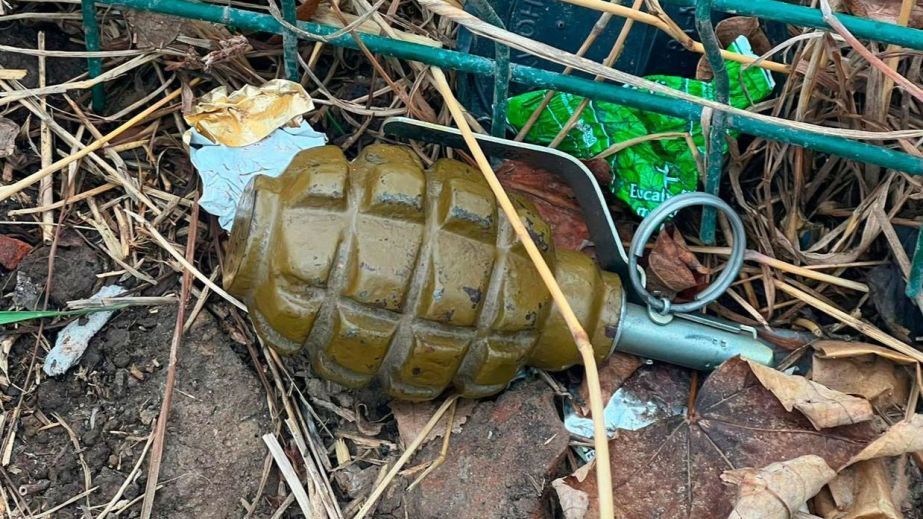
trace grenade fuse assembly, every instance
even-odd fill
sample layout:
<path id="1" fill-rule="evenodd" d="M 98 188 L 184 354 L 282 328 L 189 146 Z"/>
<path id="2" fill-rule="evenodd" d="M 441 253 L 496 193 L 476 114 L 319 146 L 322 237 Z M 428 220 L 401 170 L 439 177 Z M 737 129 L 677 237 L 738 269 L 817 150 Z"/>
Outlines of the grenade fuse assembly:
<path id="1" fill-rule="evenodd" d="M 426 170 L 411 148 L 379 144 L 369 146 L 350 164 L 337 146 L 325 146 L 300 152 L 279 178 L 256 177 L 240 201 L 229 244 L 224 286 L 247 305 L 255 328 L 264 342 L 283 354 L 306 350 L 317 374 L 350 387 L 363 386 L 377 377 L 392 397 L 414 400 L 432 399 L 452 385 L 468 398 L 499 393 L 524 365 L 556 371 L 580 363 L 580 355 L 549 294 L 480 173 L 458 161 L 442 159 Z M 541 251 L 590 338 L 599 361 L 616 349 L 693 367 L 713 367 L 736 352 L 729 344 L 742 336 L 737 331 L 705 326 L 693 320 L 673 319 L 668 325 L 654 321 L 647 308 L 626 302 L 619 276 L 599 269 L 592 259 L 580 253 L 554 249 L 550 229 L 529 201 L 513 196 L 520 216 Z M 750 337 L 757 361 L 771 363 L 771 351 Z"/>

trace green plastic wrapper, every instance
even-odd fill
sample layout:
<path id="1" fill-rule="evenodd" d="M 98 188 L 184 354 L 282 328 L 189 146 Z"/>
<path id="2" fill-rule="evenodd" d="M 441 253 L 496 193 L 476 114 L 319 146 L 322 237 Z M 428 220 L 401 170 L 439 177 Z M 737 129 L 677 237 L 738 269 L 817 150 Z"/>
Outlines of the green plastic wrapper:
<path id="1" fill-rule="evenodd" d="M 643 217 L 665 200 L 682 193 L 696 190 L 699 179 L 698 167 L 685 135 L 638 142 L 605 158 L 612 167 L 613 178 L 610 187 L 615 196 L 628 204 L 636 214 Z M 557 148 L 582 159 L 591 159 L 614 145 L 656 134 L 677 132 L 690 135 L 699 153 L 704 155 L 706 142 L 700 123 L 611 103 L 591 100 L 573 127 Z M 730 82 L 729 102 L 732 106 L 744 109 L 767 97 L 775 85 L 768 71 L 755 66 L 742 71 L 742 64 L 728 61 L 727 66 Z M 526 136 L 526 142 L 549 145 L 585 98 L 572 94 L 557 92 Z M 541 104 L 547 91 L 541 90 L 522 94 L 509 99 L 508 121 L 518 131 Z M 714 100 L 714 85 L 710 82 L 663 75 L 646 76 L 646 79 L 706 99 Z M 727 49 L 733 52 L 753 56 L 749 41 L 741 35 Z M 728 131 L 729 135 L 736 137 L 736 132 Z"/>

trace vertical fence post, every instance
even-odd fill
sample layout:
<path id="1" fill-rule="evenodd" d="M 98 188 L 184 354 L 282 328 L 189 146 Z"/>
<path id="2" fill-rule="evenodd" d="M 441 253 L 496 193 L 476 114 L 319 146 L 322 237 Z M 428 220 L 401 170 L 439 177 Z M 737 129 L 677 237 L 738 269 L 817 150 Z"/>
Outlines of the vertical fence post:
<path id="1" fill-rule="evenodd" d="M 85 46 L 88 51 L 95 52 L 100 50 L 100 32 L 94 4 L 94 0 L 81 0 L 81 6 L 82 20 L 85 36 Z M 91 90 L 92 96 L 92 108 L 94 112 L 101 113 L 105 106 L 106 100 L 104 86 L 102 83 L 93 86 Z M 87 62 L 88 75 L 92 79 L 98 77 L 102 72 L 102 59 L 97 57 L 88 57 Z"/>
<path id="2" fill-rule="evenodd" d="M 713 73 L 713 82 L 715 86 L 715 100 L 726 105 L 729 100 L 729 79 L 724 60 L 721 55 L 721 46 L 712 24 L 711 15 L 712 0 L 696 0 L 695 13 L 695 24 L 704 48 L 707 60 Z M 727 145 L 727 114 L 722 111 L 713 111 L 707 135 L 705 137 L 707 143 L 706 164 L 705 192 L 716 196 L 718 195 L 723 167 L 724 151 Z M 703 207 L 700 231 L 700 239 L 709 246 L 715 242 L 717 211 L 710 207 Z"/>
<path id="3" fill-rule="evenodd" d="M 283 30 L 283 58 L 285 75 L 290 81 L 300 81 L 300 75 L 298 65 L 298 37 L 293 31 L 287 30 Z M 297 18 L 295 0 L 281 0 L 281 8 L 283 17 L 285 21 L 293 25 L 297 25 Z"/>

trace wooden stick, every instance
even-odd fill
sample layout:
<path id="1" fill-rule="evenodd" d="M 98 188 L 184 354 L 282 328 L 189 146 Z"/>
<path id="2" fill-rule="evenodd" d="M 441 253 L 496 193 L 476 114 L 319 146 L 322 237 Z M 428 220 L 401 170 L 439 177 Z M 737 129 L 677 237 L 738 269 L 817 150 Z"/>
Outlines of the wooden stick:
<path id="1" fill-rule="evenodd" d="M 42 168 L 48 167 L 53 162 L 53 146 L 50 128 L 44 118 L 40 123 L 40 141 L 41 163 Z M 41 178 L 40 183 L 38 201 L 40 205 L 48 206 L 54 202 L 53 193 L 53 183 L 50 177 Z M 50 244 L 53 238 L 54 213 L 49 209 L 42 212 L 41 219 L 43 224 L 42 231 L 42 236 L 44 244 Z M 46 60 L 44 55 L 39 55 L 38 62 L 39 87 L 43 89 L 46 85 Z M 38 34 L 38 49 L 43 52 L 45 48 L 45 33 L 41 30 Z M 47 98 L 42 95 L 40 105 L 42 110 L 47 111 Z"/>
<path id="2" fill-rule="evenodd" d="M 261 437 L 266 444 L 282 475 L 305 517 L 313 517 L 311 503 L 298 475 L 278 441 L 272 433 L 267 433 Z"/>
<path id="3" fill-rule="evenodd" d="M 617 3 L 600 0 L 561 0 L 567 3 L 613 14 L 620 17 L 632 19 L 638 22 L 650 25 L 666 33 L 684 45 L 687 49 L 700 54 L 704 54 L 704 47 L 700 42 L 693 40 L 684 33 L 675 31 L 671 26 L 656 16 L 633 9 Z M 747 64 L 786 74 L 791 74 L 791 66 L 771 61 L 759 61 L 758 58 L 735 53 L 722 49 L 721 54 L 724 59 L 740 63 Z"/>
<path id="4" fill-rule="evenodd" d="M 162 403 L 154 432 L 154 438 L 151 450 L 145 491 L 141 513 L 142 519 L 150 519 L 157 487 L 164 448 L 167 424 L 171 408 L 175 386 L 179 352 L 184 336 L 185 310 L 190 294 L 193 276 L 190 271 L 186 269 L 183 273 L 174 331 L 172 338 Z M 198 205 L 194 205 L 192 211 L 188 232 L 185 255 L 185 259 L 191 262 L 194 258 L 198 225 Z"/>
<path id="5" fill-rule="evenodd" d="M 182 95 L 182 87 L 175 90 L 160 100 L 156 102 L 127 121 L 114 130 L 103 136 L 75 153 L 57 161 L 22 179 L 7 186 L 0 187 L 0 201 L 5 200 L 25 189 L 42 179 L 64 168 L 73 162 L 80 159 L 101 148 L 106 144 L 172 101 Z"/>
<path id="6" fill-rule="evenodd" d="M 876 340 L 889 347 L 914 359 L 918 362 L 923 362 L 923 353 L 896 339 L 878 328 L 855 317 L 801 290 L 774 278 L 772 282 L 777 289 L 808 304 L 825 313 L 865 335 Z"/>
<path id="7" fill-rule="evenodd" d="M 855 50 L 873 66 L 884 74 L 886 78 L 890 79 L 905 89 L 908 93 L 919 101 L 923 102 L 923 89 L 900 74 L 894 69 L 890 67 L 867 48 L 833 15 L 831 8 L 827 0 L 821 0 L 820 3 L 824 20 Z"/>
<path id="8" fill-rule="evenodd" d="M 880 97 L 880 106 L 882 111 L 879 115 L 882 120 L 884 120 L 884 116 L 890 104 L 894 82 L 890 77 L 885 76 L 882 85 L 882 91 Z M 896 23 L 901 26 L 907 26 L 916 0 L 902 0 L 901 7 Z M 885 60 L 885 65 L 892 70 L 896 70 L 898 64 L 900 60 L 900 56 L 893 56 Z M 891 44 L 886 49 L 885 53 L 895 53 L 902 48 L 898 45 Z"/>
<path id="9" fill-rule="evenodd" d="M 410 459 L 445 413 L 454 403 L 460 396 L 456 394 L 451 396 L 444 401 L 425 425 L 415 439 L 407 447 L 404 452 L 373 491 L 353 519 L 362 519 L 369 514 L 381 495 L 400 470 Z"/>
<path id="10" fill-rule="evenodd" d="M 233 305 L 244 312 L 248 312 L 247 307 L 241 302 L 229 294 L 219 286 L 213 282 L 198 269 L 172 246 L 169 241 L 165 238 L 148 222 L 136 214 L 126 210 L 126 214 L 140 224 L 148 234 L 186 270 L 194 276 L 207 287 Z M 198 205 L 193 205 L 194 209 Z"/>
<path id="11" fill-rule="evenodd" d="M 594 426 L 594 442 L 597 458 L 601 460 L 597 467 L 597 485 L 599 489 L 600 516 L 605 519 L 614 518 L 614 507 L 608 447 L 608 438 L 604 421 L 603 406 L 595 357 L 595 353 L 587 335 L 554 277 L 547 263 L 526 229 L 519 215 L 495 174 L 464 116 L 463 110 L 453 93 L 447 79 L 441 69 L 432 66 L 431 70 L 435 80 L 434 84 L 442 96 L 471 153 L 513 228 L 549 291 L 558 310 L 564 319 L 574 339 L 584 363 L 590 397 L 590 405 Z"/>
<path id="12" fill-rule="evenodd" d="M 760 263 L 779 270 L 832 285 L 850 289 L 865 293 L 870 292 L 867 284 L 862 283 L 819 272 L 811 268 L 794 265 L 778 259 L 768 256 L 757 251 L 748 249 L 745 253 L 745 260 Z M 730 256 L 731 247 L 708 247 L 690 246 L 689 248 L 692 252 Z"/>
<path id="13" fill-rule="evenodd" d="M 628 18 L 623 25 L 612 48 L 602 64 L 610 68 L 617 61 L 621 54 L 628 37 L 634 24 L 634 19 Z M 576 124 L 590 102 L 590 98 L 583 98 L 583 99 L 553 139 L 548 146 L 556 149 L 571 130 Z M 630 10 L 637 11 L 640 9 L 643 0 L 634 0 Z M 593 80 L 599 82 L 603 80 L 602 76 L 597 75 Z"/>

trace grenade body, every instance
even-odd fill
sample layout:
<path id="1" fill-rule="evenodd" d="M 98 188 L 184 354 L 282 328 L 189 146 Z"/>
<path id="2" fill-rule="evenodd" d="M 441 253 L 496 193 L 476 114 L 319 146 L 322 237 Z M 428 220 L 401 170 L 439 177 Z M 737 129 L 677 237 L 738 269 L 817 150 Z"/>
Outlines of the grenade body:
<path id="1" fill-rule="evenodd" d="M 452 385 L 466 397 L 482 397 L 502 391 L 523 365 L 558 371 L 580 362 L 580 355 L 551 297 L 480 173 L 458 161 L 440 160 L 426 171 L 412 149 L 380 144 L 369 146 L 351 163 L 333 145 L 300 152 L 278 178 L 256 177 L 242 198 L 230 236 L 225 287 L 247 305 L 258 335 L 278 352 L 293 354 L 306 349 L 317 374 L 350 387 L 360 387 L 377 378 L 393 397 L 414 400 L 432 399 Z M 549 228 L 528 201 L 513 198 L 521 218 L 546 259 L 589 336 L 599 360 L 611 352 L 624 303 L 620 280 L 616 275 L 600 270 L 588 256 L 570 251 L 554 251 Z"/>

